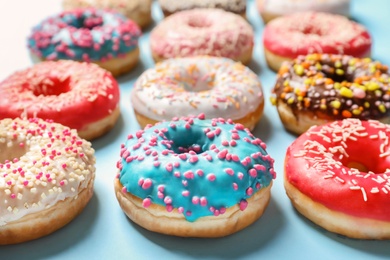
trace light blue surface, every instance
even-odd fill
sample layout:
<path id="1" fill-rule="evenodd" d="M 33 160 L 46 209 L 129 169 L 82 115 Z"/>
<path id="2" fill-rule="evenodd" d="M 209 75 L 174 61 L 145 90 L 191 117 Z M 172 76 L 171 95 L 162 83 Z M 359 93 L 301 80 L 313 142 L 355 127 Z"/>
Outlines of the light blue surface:
<path id="1" fill-rule="evenodd" d="M 225 238 L 215 239 L 187 239 L 167 236 L 149 232 L 129 221 L 118 205 L 114 194 L 113 181 L 116 171 L 115 164 L 119 157 L 119 145 L 125 141 L 127 134 L 137 131 L 139 127 L 135 120 L 130 101 L 129 94 L 135 79 L 148 67 L 153 65 L 148 42 L 148 30 L 142 38 L 141 54 L 142 58 L 136 70 L 120 78 L 122 116 L 113 130 L 105 136 L 93 142 L 97 158 L 97 176 L 95 184 L 95 195 L 82 214 L 67 226 L 51 235 L 37 240 L 18 245 L 0 246 L 0 259 L 192 259 L 196 258 L 211 259 L 219 258 L 266 259 L 390 259 L 390 241 L 369 241 L 348 239 L 328 232 L 308 221 L 293 209 L 284 191 L 282 175 L 284 155 L 287 147 L 296 137 L 285 131 L 280 122 L 276 110 L 269 102 L 270 90 L 275 80 L 275 74 L 267 68 L 263 54 L 261 36 L 263 25 L 254 6 L 254 1 L 249 1 L 248 15 L 250 23 L 256 27 L 256 45 L 253 60 L 249 66 L 261 79 L 267 100 L 263 117 L 253 133 L 268 144 L 267 152 L 275 159 L 275 168 L 278 175 L 272 190 L 272 198 L 264 216 L 245 230 Z M 374 39 L 373 56 L 386 64 L 390 64 L 390 1 L 377 1 L 353 0 L 352 17 L 367 27 L 370 31 Z M 29 28 L 49 14 L 60 11 L 59 3 L 51 9 L 38 6 L 38 4 L 55 0 L 36 1 L 37 7 L 30 16 L 24 16 L 20 22 L 13 20 L 14 34 L 20 36 L 5 36 L 0 33 L 0 40 L 15 39 L 26 39 Z M 25 59 L 25 41 L 24 44 L 17 43 L 13 48 L 0 50 L 0 77 L 12 73 L 11 69 L 28 67 L 31 61 Z M 3 10 L 8 5 L 0 2 L 0 21 L 5 22 L 4 15 L 11 19 L 12 12 Z M 15 60 L 14 56 L 10 56 L 9 52 L 20 52 L 20 60 Z M 161 14 L 156 7 L 154 13 L 155 20 L 161 19 Z"/>

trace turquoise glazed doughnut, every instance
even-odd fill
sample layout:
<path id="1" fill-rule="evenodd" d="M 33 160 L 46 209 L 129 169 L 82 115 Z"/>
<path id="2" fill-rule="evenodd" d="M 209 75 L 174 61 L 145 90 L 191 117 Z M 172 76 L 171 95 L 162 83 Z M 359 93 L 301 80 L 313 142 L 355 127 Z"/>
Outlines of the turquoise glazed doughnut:
<path id="1" fill-rule="evenodd" d="M 214 225 L 228 213 L 227 217 L 233 215 L 237 217 L 251 207 L 250 198 L 263 190 L 269 190 L 276 175 L 273 168 L 273 159 L 266 153 L 266 144 L 251 134 L 249 130 L 245 128 L 240 124 L 234 124 L 231 120 L 219 119 L 205 120 L 203 114 L 196 118 L 190 117 L 159 123 L 154 126 L 149 126 L 133 135 L 129 135 L 126 142 L 121 149 L 121 158 L 117 164 L 119 171 L 117 178 L 116 188 L 118 199 L 122 207 L 131 219 L 145 228 L 162 233 L 184 236 L 223 236 L 239 230 L 250 224 L 260 216 L 236 230 L 231 231 L 224 223 L 227 232 L 219 234 Z M 186 234 L 179 230 L 161 230 L 139 222 L 132 209 L 127 212 L 123 197 L 129 196 L 138 201 L 140 207 L 149 212 L 154 209 L 156 205 L 167 214 L 165 218 L 169 219 L 170 213 L 186 227 Z M 204 218 L 213 222 L 212 228 L 214 233 L 198 232 L 196 223 L 191 227 L 191 223 L 195 223 Z M 255 212 L 263 211 L 269 200 L 269 196 L 263 204 L 263 209 Z M 229 208 L 234 208 L 238 211 L 232 215 Z"/>
<path id="2" fill-rule="evenodd" d="M 33 28 L 31 35 L 28 38 L 28 47 L 33 55 L 37 56 L 40 60 L 52 60 L 67 59 L 90 62 L 104 62 L 116 58 L 123 58 L 133 51 L 138 50 L 138 40 L 141 34 L 141 30 L 136 23 L 113 11 L 106 11 L 98 9 L 89 8 L 85 9 L 78 9 L 70 11 L 66 11 L 54 16 L 48 18 Z"/>

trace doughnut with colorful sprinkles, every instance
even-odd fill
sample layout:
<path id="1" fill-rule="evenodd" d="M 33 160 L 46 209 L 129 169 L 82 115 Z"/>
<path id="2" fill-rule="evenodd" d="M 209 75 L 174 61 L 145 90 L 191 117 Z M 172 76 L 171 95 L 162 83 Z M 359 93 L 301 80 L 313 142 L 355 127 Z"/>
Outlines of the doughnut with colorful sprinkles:
<path id="1" fill-rule="evenodd" d="M 120 153 L 121 157 L 117 164 L 119 171 L 118 175 L 114 182 L 116 195 L 120 205 L 130 219 L 141 226 L 149 230 L 165 234 L 187 237 L 219 237 L 228 235 L 247 227 L 262 215 L 270 199 L 270 191 L 273 180 L 276 176 L 273 166 L 274 160 L 266 153 L 266 144 L 251 134 L 247 128 L 240 124 L 233 124 L 231 120 L 217 119 L 205 119 L 202 113 L 197 117 L 189 117 L 158 123 L 154 126 L 149 125 L 144 129 L 128 136 L 126 143 L 122 145 Z"/>
<path id="2" fill-rule="evenodd" d="M 305 56 L 300 56 L 292 62 L 283 64 L 279 71 L 271 100 L 276 106 L 280 117 L 286 129 L 300 135 L 313 125 L 320 125 L 334 120 L 348 118 L 358 118 L 363 120 L 372 119 L 378 120 L 384 123 L 390 123 L 389 117 L 390 113 L 390 80 L 388 66 L 384 65 L 377 61 L 373 61 L 368 58 L 361 59 L 343 55 L 312 54 Z"/>
<path id="3" fill-rule="evenodd" d="M 89 62 L 93 62 L 108 70 L 115 76 L 122 74 L 130 70 L 137 64 L 139 56 L 138 39 L 142 32 L 136 23 L 113 11 L 105 11 L 98 9 L 88 8 L 86 9 L 77 9 L 69 11 L 65 11 L 57 15 L 47 18 L 38 25 L 34 27 L 31 34 L 28 38 L 28 46 L 33 56 L 41 60 L 53 60 L 68 59 Z"/>
<path id="4" fill-rule="evenodd" d="M 36 64 L 32 67 L 21 71 L 17 71 L 0 83 L 0 119 L 8 118 L 25 117 L 29 118 L 34 117 L 53 120 L 56 122 L 77 130 L 80 137 L 87 139 L 93 139 L 102 135 L 111 129 L 115 124 L 120 114 L 119 100 L 120 96 L 118 84 L 109 72 L 91 63 L 84 63 L 68 60 L 61 60 L 59 61 L 46 61 Z"/>
<path id="5" fill-rule="evenodd" d="M 37 118 L 25 120 L 17 118 L 0 120 L 0 232 L 0 245 L 19 243 L 39 238 L 47 235 L 66 225 L 82 211 L 89 201 L 93 194 L 93 186 L 95 175 L 95 161 L 94 152 L 90 143 L 78 137 L 77 132 L 59 124 Z"/>
<path id="6" fill-rule="evenodd" d="M 263 33 L 263 41 L 266 61 L 269 67 L 277 72 L 284 61 L 290 61 L 300 55 L 305 55 L 313 53 L 343 54 L 358 57 L 369 57 L 371 53 L 372 40 L 368 31 L 361 25 L 355 22 L 349 20 L 343 16 L 333 14 L 317 12 L 302 12 L 282 17 L 273 20 L 267 24 Z"/>
<path id="7" fill-rule="evenodd" d="M 136 117 L 141 127 L 165 120 L 170 120 L 175 117 L 194 115 L 204 113 L 207 118 L 231 118 L 235 123 L 240 123 L 252 130 L 262 116 L 264 105 L 262 86 L 257 76 L 248 68 L 241 64 L 225 58 L 202 56 L 171 59 L 159 63 L 153 68 L 146 71 L 137 79 L 131 94 L 131 100 Z"/>
<path id="8" fill-rule="evenodd" d="M 390 239 L 390 233 L 390 174 L 390 148 L 389 144 L 390 132 L 390 127 L 377 121 L 361 121 L 357 119 L 345 119 L 312 128 L 293 142 L 287 151 L 285 162 L 285 186 L 287 194 L 295 208 L 308 219 L 330 231 L 354 238 L 365 239 Z"/>
<path id="9" fill-rule="evenodd" d="M 176 13 L 166 18 L 153 29 L 150 35 L 150 45 L 153 58 L 156 62 L 170 58 L 196 56 L 199 55 L 206 55 L 230 58 L 236 61 L 240 61 L 244 64 L 248 64 L 252 58 L 252 53 L 254 45 L 254 35 L 252 27 L 245 19 L 238 15 L 218 9 L 194 9 Z"/>

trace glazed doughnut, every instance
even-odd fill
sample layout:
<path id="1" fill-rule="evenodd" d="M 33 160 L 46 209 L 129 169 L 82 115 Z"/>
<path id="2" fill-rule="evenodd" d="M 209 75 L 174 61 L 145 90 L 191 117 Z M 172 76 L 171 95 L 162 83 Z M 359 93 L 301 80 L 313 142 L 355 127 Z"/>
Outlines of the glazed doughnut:
<path id="1" fill-rule="evenodd" d="M 88 9 L 78 9 L 70 11 L 66 11 L 55 16 L 48 18 L 32 29 L 32 32 L 28 39 L 28 46 L 34 59 L 45 60 L 53 60 L 68 59 L 80 61 L 92 62 L 97 64 L 103 68 L 109 70 L 115 77 L 129 71 L 137 64 L 139 56 L 138 39 L 141 34 L 140 29 L 136 23 L 113 11 L 106 11 L 90 8 Z"/>
<path id="2" fill-rule="evenodd" d="M 64 10 L 72 10 L 80 8 L 85 8 L 94 7 L 100 9 L 110 9 L 122 14 L 123 15 L 137 23 L 140 27 L 144 28 L 152 22 L 151 11 L 152 0 L 133 0 L 129 1 L 121 0 L 63 0 L 63 6 Z"/>
<path id="3" fill-rule="evenodd" d="M 281 16 L 283 16 L 298 12 L 313 11 L 331 13 L 347 16 L 349 16 L 350 6 L 350 0 L 286 0 L 256 0 L 256 3 L 258 11 L 262 17 L 264 22 L 267 23 L 271 20 Z"/>
<path id="4" fill-rule="evenodd" d="M 236 122 L 242 124 L 249 129 L 253 129 L 263 114 L 264 100 L 262 86 L 257 76 L 248 68 L 241 64 L 225 58 L 202 56 L 195 57 L 170 59 L 159 63 L 153 68 L 146 71 L 139 77 L 134 85 L 131 95 L 131 99 L 136 117 L 142 128 L 149 124 L 154 124 L 159 121 L 169 120 L 177 116 L 186 116 L 204 113 L 207 118 L 229 118 Z"/>
<path id="5" fill-rule="evenodd" d="M 390 202 L 390 149 L 389 145 L 390 127 L 377 121 L 361 121 L 357 119 L 346 119 L 341 121 L 337 121 L 321 126 L 313 127 L 300 137 L 288 148 L 285 163 L 285 187 L 288 195 L 296 209 L 308 219 L 330 231 L 354 238 L 365 239 L 390 239 L 390 210 L 388 206 Z"/>
<path id="6" fill-rule="evenodd" d="M 253 30 L 247 21 L 240 16 L 218 9 L 192 9 L 194 10 L 183 11 L 172 15 L 166 18 L 151 31 L 150 38 L 151 51 L 153 58 L 156 62 L 170 58 L 203 55 L 226 57 L 246 64 L 251 61 L 254 42 L 254 37 Z"/>
<path id="7" fill-rule="evenodd" d="M 164 16 L 168 16 L 174 13 L 186 10 L 200 8 L 219 8 L 224 10 L 230 12 L 237 14 L 245 18 L 246 16 L 246 0 L 207 0 L 209 1 L 195 0 L 179 1 L 173 0 L 157 0 L 164 14 Z"/>
<path id="8" fill-rule="evenodd" d="M 273 160 L 265 151 L 266 146 L 260 139 L 256 138 L 242 125 L 233 123 L 229 120 L 219 119 L 204 120 L 204 114 L 197 118 L 191 117 L 178 120 L 162 122 L 128 136 L 126 143 L 121 148 L 121 158 L 118 162 L 119 173 L 115 181 L 115 192 L 120 205 L 129 218 L 139 225 L 149 230 L 165 234 L 186 237 L 219 237 L 229 235 L 242 229 L 254 222 L 263 214 L 270 198 L 270 190 L 275 174 L 273 167 Z"/>
<path id="9" fill-rule="evenodd" d="M 271 100 L 277 107 L 280 118 L 286 129 L 300 135 L 313 125 L 320 125 L 331 121 L 354 117 L 364 120 L 371 119 L 379 120 L 385 123 L 390 123 L 390 88 L 388 67 L 377 61 L 372 61 L 368 58 L 362 59 L 344 55 L 312 54 L 305 56 L 301 56 L 290 63 L 285 63 L 279 71 Z"/>
<path id="10" fill-rule="evenodd" d="M 111 129 L 115 124 L 120 114 L 119 100 L 120 96 L 118 84 L 110 73 L 94 64 L 88 63 L 84 63 L 68 60 L 63 60 L 59 61 L 47 61 L 39 63 L 30 68 L 16 72 L 0 83 L 0 119 L 21 117 L 26 118 L 37 117 L 45 119 L 50 119 L 56 122 L 77 130 L 80 137 L 90 140 L 102 135 Z"/>
<path id="11" fill-rule="evenodd" d="M 371 37 L 366 29 L 362 26 L 342 16 L 324 13 L 308 12 L 299 13 L 278 18 L 269 23 L 264 29 L 263 38 L 265 55 L 268 66 L 275 71 L 278 71 L 281 65 L 285 61 L 289 61 L 300 55 L 306 55 L 312 53 L 343 54 L 358 57 L 369 57 L 371 50 Z"/>
<path id="12" fill-rule="evenodd" d="M 32 119 L 8 119 L 0 120 L 0 241 L 0 245 L 19 243 L 39 238 L 49 234 L 64 226 L 81 213 L 93 194 L 93 186 L 95 174 L 95 161 L 94 152 L 90 143 L 78 137 L 76 131 L 55 123 L 36 118 Z"/>

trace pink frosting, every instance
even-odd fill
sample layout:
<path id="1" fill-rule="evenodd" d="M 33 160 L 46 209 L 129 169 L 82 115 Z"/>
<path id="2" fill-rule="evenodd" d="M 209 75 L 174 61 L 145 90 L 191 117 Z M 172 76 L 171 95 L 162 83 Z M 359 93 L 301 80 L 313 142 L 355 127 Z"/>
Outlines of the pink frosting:
<path id="1" fill-rule="evenodd" d="M 185 57 L 199 55 L 207 55 L 224 57 L 236 59 L 244 53 L 253 47 L 253 30 L 246 20 L 239 16 L 231 13 L 216 9 L 195 9 L 177 13 L 170 16 L 163 20 L 151 33 L 150 39 L 151 45 L 151 49 L 154 55 L 164 59 L 176 57 Z"/>
<path id="2" fill-rule="evenodd" d="M 294 59 L 299 55 L 306 55 L 312 53 L 319 53 L 342 54 L 358 57 L 365 57 L 370 53 L 371 47 L 371 38 L 367 30 L 361 25 L 349 20 L 343 16 L 318 12 L 304 12 L 278 18 L 272 21 L 266 26 L 263 34 L 264 46 L 267 50 L 277 55 Z"/>

